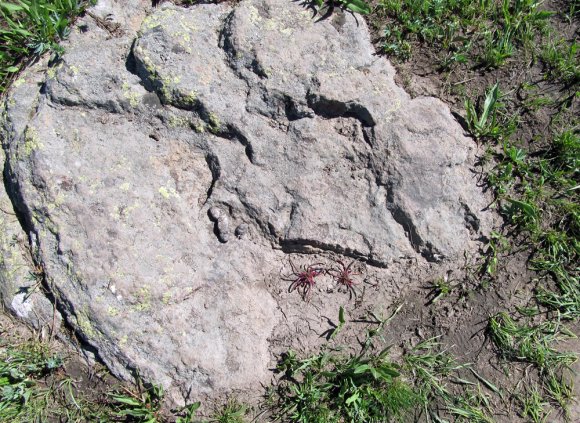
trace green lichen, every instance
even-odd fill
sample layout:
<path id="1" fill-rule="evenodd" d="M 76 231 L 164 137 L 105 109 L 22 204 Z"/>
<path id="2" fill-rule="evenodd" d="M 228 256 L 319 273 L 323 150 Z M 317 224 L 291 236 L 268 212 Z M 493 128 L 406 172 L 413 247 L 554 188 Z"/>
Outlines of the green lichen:
<path id="1" fill-rule="evenodd" d="M 26 129 L 25 133 L 24 152 L 25 157 L 30 157 L 33 152 L 40 149 L 44 147 L 38 136 L 37 132 L 34 128 L 29 126 Z"/>
<path id="2" fill-rule="evenodd" d="M 141 100 L 141 96 L 137 93 L 133 91 L 127 82 L 124 82 L 122 86 L 123 96 L 128 100 L 130 105 L 134 108 L 138 106 Z"/>
<path id="3" fill-rule="evenodd" d="M 77 324 L 84 334 L 90 338 L 95 338 L 97 337 L 97 333 L 89 319 L 87 314 L 86 311 L 85 311 L 78 313 L 77 317 L 76 315 Z"/>
<path id="4" fill-rule="evenodd" d="M 220 132 L 221 128 L 221 122 L 217 115 L 214 113 L 210 113 L 208 117 L 209 123 L 209 131 L 214 134 Z"/>
<path id="5" fill-rule="evenodd" d="M 173 22 L 173 17 L 176 13 L 176 11 L 172 9 L 165 9 L 148 16 L 143 20 L 141 27 L 139 31 L 139 35 L 141 35 L 147 31 L 157 27 L 163 24 L 163 21 L 167 22 L 170 18 Z"/>
<path id="6" fill-rule="evenodd" d="M 138 302 L 133 307 L 134 311 L 143 312 L 151 309 L 151 293 L 149 287 L 143 287 L 139 289 L 136 295 Z"/>
<path id="7" fill-rule="evenodd" d="M 158 77 L 161 84 L 161 93 L 164 99 L 168 102 L 172 102 L 174 92 L 177 84 L 181 81 L 181 77 L 177 75 L 172 76 L 170 75 L 166 77 Z"/>
<path id="8" fill-rule="evenodd" d="M 204 122 L 198 119 L 195 121 L 190 123 L 191 128 L 196 132 L 199 133 L 204 133 L 206 128 L 206 126 Z"/>
<path id="9" fill-rule="evenodd" d="M 163 198 L 168 199 L 173 196 L 174 197 L 178 197 L 178 193 L 172 188 L 168 188 L 163 186 L 159 188 L 159 192 Z"/>
<path id="10" fill-rule="evenodd" d="M 126 345 L 128 340 L 128 336 L 126 334 L 119 339 L 119 346 L 123 347 L 124 346 Z"/>
<path id="11" fill-rule="evenodd" d="M 24 84 L 27 81 L 23 78 L 18 78 L 17 80 L 13 82 L 12 86 L 13 88 L 17 88 Z"/>
<path id="12" fill-rule="evenodd" d="M 114 206 L 112 211 L 110 214 L 111 217 L 116 220 L 127 219 L 135 209 L 139 208 L 140 206 L 139 202 L 136 201 L 136 202 L 131 205 L 120 205 Z"/>
<path id="13" fill-rule="evenodd" d="M 119 315 L 120 312 L 119 309 L 115 308 L 116 307 L 109 306 L 107 312 L 110 316 L 114 317 Z"/>
<path id="14" fill-rule="evenodd" d="M 189 119 L 184 117 L 171 114 L 168 119 L 168 126 L 171 128 L 185 128 L 189 126 L 190 126 L 190 121 Z"/>
<path id="15" fill-rule="evenodd" d="M 180 98 L 180 103 L 185 106 L 194 106 L 197 102 L 197 97 L 198 95 L 196 91 L 192 90 L 187 94 L 183 95 Z"/>

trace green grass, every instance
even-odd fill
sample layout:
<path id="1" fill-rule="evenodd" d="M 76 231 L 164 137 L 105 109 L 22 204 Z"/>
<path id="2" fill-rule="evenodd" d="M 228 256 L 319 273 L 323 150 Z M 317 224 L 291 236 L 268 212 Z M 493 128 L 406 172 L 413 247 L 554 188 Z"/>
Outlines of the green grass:
<path id="1" fill-rule="evenodd" d="M 490 395 L 502 395 L 498 388 L 471 369 L 471 378 L 460 377 L 460 373 L 472 368 L 467 364 L 460 364 L 442 348 L 435 338 L 426 340 L 409 349 L 396 364 L 389 357 L 389 348 L 374 351 L 382 345 L 380 331 L 369 331 L 367 337 L 375 340 L 363 343 L 363 352 L 357 355 L 340 354 L 344 347 L 329 347 L 319 354 L 300 359 L 292 350 L 282 356 L 276 369 L 282 374 L 277 387 L 270 389 L 270 398 L 266 405 L 277 421 L 310 423 L 323 422 L 407 422 L 416 421 L 443 422 L 450 418 L 457 422 L 492 422 L 491 416 Z"/>
<path id="2" fill-rule="evenodd" d="M 15 342 L 10 345 L 0 345 L 0 421 L 20 422 L 24 423 L 54 421 L 80 422 L 93 421 L 98 421 L 107 414 L 106 406 L 83 393 L 79 393 L 74 380 L 63 371 L 64 358 L 54 353 L 51 344 L 35 341 Z"/>
<path id="3" fill-rule="evenodd" d="M 243 423 L 246 421 L 245 416 L 248 410 L 246 406 L 235 399 L 229 399 L 224 406 L 219 409 L 215 411 L 212 417 L 209 421 L 211 423 Z"/>
<path id="4" fill-rule="evenodd" d="M 101 386 L 98 392 L 82 391 L 75 380 L 67 374 L 64 366 L 68 358 L 54 353 L 55 344 L 33 340 L 23 341 L 9 335 L 0 343 L 0 421 L 19 423 L 58 421 L 74 422 L 111 421 L 124 422 L 159 423 L 163 422 L 190 423 L 198 420 L 196 412 L 201 403 L 194 403 L 180 409 L 171 411 L 163 408 L 164 393 L 162 387 L 155 385 L 144 385 L 138 377 L 135 386 L 127 384 L 121 387 Z M 243 421 L 238 418 L 234 402 L 229 404 L 209 422 L 236 423 Z M 91 377 L 86 373 L 85 378 Z"/>
<path id="5" fill-rule="evenodd" d="M 442 345 L 438 343 L 435 337 L 419 343 L 403 356 L 403 369 L 409 374 L 414 386 L 414 391 L 419 395 L 422 412 L 430 422 L 444 422 L 447 416 L 453 416 L 456 422 L 476 422 L 489 423 L 493 421 L 490 415 L 492 414 L 488 395 L 483 392 L 480 382 L 494 394 L 500 395 L 499 389 L 492 383 L 477 374 L 468 363 L 459 363 L 448 353 L 441 349 Z M 460 377 L 459 374 L 468 369 L 472 371 L 475 381 Z"/>
<path id="6" fill-rule="evenodd" d="M 456 64 L 464 64 L 471 60 L 484 67 L 497 67 L 505 64 L 514 54 L 518 48 L 530 49 L 536 34 L 547 32 L 546 20 L 552 15 L 549 11 L 541 10 L 541 2 L 532 0 L 501 1 L 487 0 L 472 1 L 466 0 L 380 0 L 376 12 L 377 20 L 384 23 L 383 49 L 388 54 L 403 60 L 410 59 L 414 46 L 423 42 L 446 52 L 440 62 L 442 68 L 447 69 Z"/>
<path id="7" fill-rule="evenodd" d="M 381 420 L 392 420 L 405 421 L 407 414 L 418 403 L 419 398 L 408 383 L 402 378 L 398 366 L 387 359 L 387 351 L 377 354 L 346 356 L 326 352 L 303 359 L 298 359 L 292 351 L 284 355 L 277 369 L 285 375 L 278 388 L 278 417 L 285 421 L 309 423 L 324 422 L 369 422 Z"/>
<path id="8" fill-rule="evenodd" d="M 540 55 L 547 69 L 547 76 L 560 82 L 566 85 L 573 85 L 580 83 L 580 51 L 578 42 L 575 40 L 569 43 L 562 39 L 551 39 L 541 50 Z"/>
<path id="9" fill-rule="evenodd" d="M 48 52 L 60 55 L 64 49 L 58 44 L 69 36 L 71 23 L 88 5 L 93 4 L 94 0 L 14 0 L 10 1 L 0 1 L 0 94 L 4 92 L 14 77 L 32 60 Z"/>
<path id="10" fill-rule="evenodd" d="M 555 321 L 548 320 L 536 325 L 526 322 L 519 324 L 505 312 L 492 317 L 489 322 L 489 330 L 492 340 L 503 357 L 510 360 L 523 361 L 535 365 L 542 374 L 557 372 L 564 367 L 568 367 L 578 359 L 575 353 L 561 353 L 551 346 L 557 342 L 575 336 Z"/>

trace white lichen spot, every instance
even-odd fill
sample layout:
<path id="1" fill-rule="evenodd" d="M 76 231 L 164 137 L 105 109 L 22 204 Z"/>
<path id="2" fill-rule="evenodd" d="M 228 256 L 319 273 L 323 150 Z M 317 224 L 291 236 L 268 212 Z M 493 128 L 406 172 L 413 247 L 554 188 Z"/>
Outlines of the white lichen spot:
<path id="1" fill-rule="evenodd" d="M 33 308 L 33 304 L 30 298 L 27 299 L 27 293 L 19 293 L 14 296 L 11 303 L 11 307 L 18 317 L 22 318 L 26 318 L 31 313 Z"/>
<path id="2" fill-rule="evenodd" d="M 126 182 L 124 183 L 119 186 L 120 190 L 125 191 L 125 192 L 129 191 L 130 187 L 130 183 L 128 182 Z"/>

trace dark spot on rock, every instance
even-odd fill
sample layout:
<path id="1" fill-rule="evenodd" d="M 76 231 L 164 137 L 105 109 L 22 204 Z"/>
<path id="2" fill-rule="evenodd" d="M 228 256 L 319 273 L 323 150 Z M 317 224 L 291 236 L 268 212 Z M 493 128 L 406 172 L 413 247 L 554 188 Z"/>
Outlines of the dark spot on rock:
<path id="1" fill-rule="evenodd" d="M 162 106 L 161 102 L 158 96 L 154 93 L 147 93 L 143 96 L 142 101 L 142 103 L 146 106 L 155 109 L 161 108 Z"/>

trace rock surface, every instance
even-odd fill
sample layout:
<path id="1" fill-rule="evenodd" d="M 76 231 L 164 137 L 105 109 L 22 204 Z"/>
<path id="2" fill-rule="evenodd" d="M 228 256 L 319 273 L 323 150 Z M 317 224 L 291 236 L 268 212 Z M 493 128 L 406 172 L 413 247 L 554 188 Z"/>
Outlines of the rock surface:
<path id="1" fill-rule="evenodd" d="M 318 23 L 310 10 L 287 0 L 245 0 L 236 5 L 206 4 L 186 9 L 167 4 L 148 12 L 146 1 L 101 1 L 94 12 L 120 24 L 121 31 L 111 32 L 86 16 L 71 38 L 62 61 L 49 68 L 41 85 L 34 78 L 39 69 L 31 69 L 13 88 L 5 104 L 2 139 L 7 154 L 5 182 L 47 278 L 65 319 L 118 376 L 129 377 L 135 368 L 145 377 L 165 386 L 177 402 L 234 390 L 255 388 L 268 381 L 273 361 L 271 343 L 277 338 L 307 344 L 293 335 L 306 320 L 321 320 L 320 310 L 337 310 L 340 301 L 349 301 L 321 288 L 305 306 L 297 292 L 288 292 L 286 277 L 297 262 L 304 266 L 310 261 L 304 254 L 331 255 L 358 261 L 384 283 L 369 302 L 386 308 L 405 287 L 390 277 L 405 260 L 432 269 L 451 264 L 486 230 L 485 201 L 471 171 L 475 146 L 441 102 L 433 98 L 412 99 L 393 82 L 394 68 L 383 58 L 375 56 L 362 18 L 339 12 Z"/>

